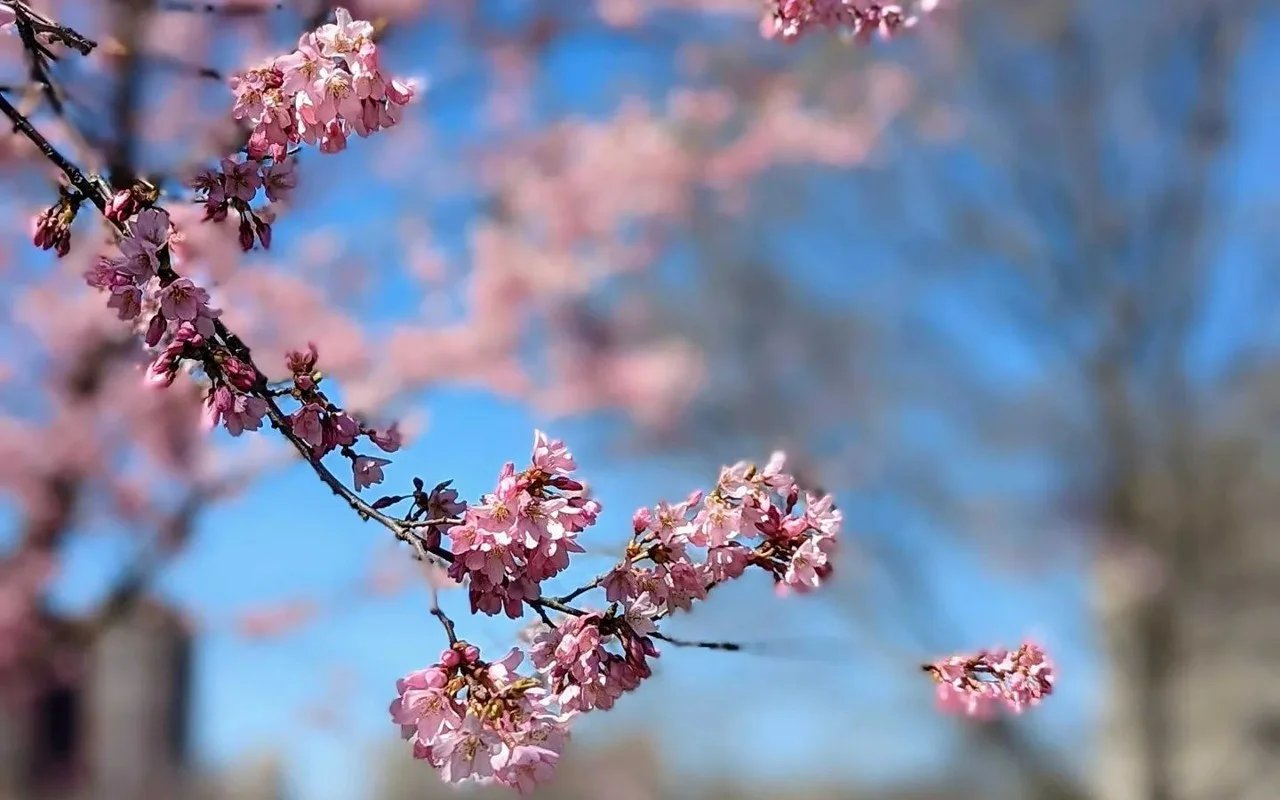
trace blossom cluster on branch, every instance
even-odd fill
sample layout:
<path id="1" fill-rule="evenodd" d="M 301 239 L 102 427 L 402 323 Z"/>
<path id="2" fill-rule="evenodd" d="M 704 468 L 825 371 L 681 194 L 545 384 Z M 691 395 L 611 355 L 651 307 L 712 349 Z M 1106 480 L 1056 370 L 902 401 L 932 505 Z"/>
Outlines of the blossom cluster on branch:
<path id="1" fill-rule="evenodd" d="M 537 432 L 531 465 L 517 475 L 513 462 L 505 464 L 494 492 L 467 509 L 462 522 L 447 531 L 454 560 L 449 570 L 450 577 L 468 583 L 472 612 L 493 615 L 501 611 L 511 618 L 521 617 L 525 603 L 539 599 L 541 583 L 567 569 L 571 553 L 584 552 L 575 538 L 596 521 L 600 503 L 586 497 L 584 485 L 570 476 L 577 465 L 564 444 Z"/>
<path id="2" fill-rule="evenodd" d="M 794 39 L 817 28 L 833 30 L 844 35 L 864 39 L 873 35 L 888 39 L 901 29 L 916 26 L 920 15 L 934 10 L 940 0 L 909 0 L 903 4 L 867 2 L 863 0 L 768 0 L 765 13 L 761 21 L 761 32 L 767 38 L 779 36 L 785 40 Z"/>
<path id="3" fill-rule="evenodd" d="M 663 503 L 634 512 L 631 535 L 619 563 L 595 580 L 558 599 L 541 596 L 541 582 L 567 569 L 571 553 L 583 551 L 575 539 L 596 522 L 601 507 L 574 476 L 576 461 L 564 443 L 536 431 L 530 465 L 518 473 L 510 462 L 502 470 L 496 490 L 467 508 L 458 524 L 448 529 L 450 576 L 468 585 L 473 612 L 520 617 L 529 606 L 541 617 L 531 633 L 529 655 L 537 674 L 527 678 L 512 677 L 524 654 L 519 649 L 490 665 L 473 646 L 458 641 L 432 666 L 402 678 L 390 715 L 413 746 L 414 755 L 431 763 L 446 781 L 472 780 L 504 783 L 523 790 L 551 775 L 571 721 L 582 713 L 610 707 L 652 675 L 651 660 L 659 656 L 657 641 L 675 642 L 659 632 L 659 621 L 677 610 L 689 610 L 719 584 L 740 577 L 753 565 L 768 573 L 782 592 L 815 590 L 833 574 L 830 560 L 843 520 L 831 497 L 801 492 L 779 452 L 762 468 L 744 462 L 725 468 L 711 493 L 696 492 L 680 503 Z M 603 591 L 607 611 L 569 605 L 592 591 Z M 454 638 L 453 622 L 447 621 L 445 630 Z"/>
<path id="4" fill-rule="evenodd" d="M 1054 668 L 1041 647 L 1031 643 L 1024 643 L 1015 650 L 998 649 L 981 651 L 971 655 L 952 655 L 922 667 L 937 681 L 936 694 L 940 709 L 982 718 L 991 717 L 1001 706 L 1017 714 L 1036 705 L 1052 692 L 1055 678 Z"/>
<path id="5" fill-rule="evenodd" d="M 273 59 L 233 79 L 232 86 L 235 93 L 234 118 L 250 123 L 251 133 L 247 150 L 252 158 L 284 158 L 290 146 L 302 143 L 317 145 L 324 153 L 343 150 L 352 132 L 363 137 L 398 123 L 403 109 L 415 95 L 409 83 L 383 74 L 371 22 L 354 20 L 344 8 L 335 9 L 335 21 L 301 36 L 296 51 Z"/>
<path id="6" fill-rule="evenodd" d="M 557 711 L 555 698 L 541 688 L 540 681 L 515 672 L 524 655 L 514 647 L 502 660 L 484 662 L 477 647 L 460 640 L 441 653 L 438 663 L 407 675 L 397 682 L 398 696 L 390 708 L 392 719 L 412 743 L 414 756 L 429 761 L 447 782 L 473 781 L 504 783 L 524 792 L 551 777 L 567 736 L 567 717 Z"/>

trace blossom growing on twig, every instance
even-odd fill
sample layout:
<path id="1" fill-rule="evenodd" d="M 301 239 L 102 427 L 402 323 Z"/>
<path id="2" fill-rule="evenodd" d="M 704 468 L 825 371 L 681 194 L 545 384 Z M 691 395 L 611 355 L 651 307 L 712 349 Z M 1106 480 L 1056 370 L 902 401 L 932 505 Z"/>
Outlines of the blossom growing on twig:
<path id="1" fill-rule="evenodd" d="M 235 95 L 234 118 L 245 121 L 252 127 L 248 149 L 251 158 L 285 160 L 289 147 L 304 144 L 317 146 L 323 153 L 343 150 L 352 133 L 363 137 L 398 123 L 404 106 L 413 98 L 414 90 L 407 82 L 387 75 L 381 69 L 372 23 L 353 19 L 344 8 L 335 9 L 335 21 L 301 36 L 297 49 L 232 78 L 231 85 Z"/>
<path id="2" fill-rule="evenodd" d="M 979 717 L 991 716 L 1001 705 L 1016 714 L 1040 703 L 1045 696 L 1051 694 L 1055 678 L 1055 671 L 1042 648 L 1032 643 L 1024 643 L 1014 651 L 1002 649 L 986 650 L 970 655 L 953 655 L 922 666 L 937 682 L 936 692 L 939 705 L 943 710 Z"/>
<path id="3" fill-rule="evenodd" d="M 563 442 L 547 438 L 540 430 L 535 437 L 531 466 L 517 474 L 513 462 L 504 466 L 495 491 L 468 508 L 462 522 L 447 531 L 454 560 L 449 573 L 457 581 L 467 580 L 473 611 L 492 615 L 501 612 L 514 619 L 522 615 L 524 603 L 538 598 L 540 583 L 567 569 L 570 555 L 583 550 L 576 540 L 578 534 L 594 523 L 601 506 L 587 497 L 584 485 L 569 476 L 576 464 Z"/>
<path id="4" fill-rule="evenodd" d="M 566 717 L 557 711 L 555 699 L 544 690 L 538 681 L 515 672 L 524 656 L 515 647 L 502 659 L 492 663 L 481 660 L 478 648 L 459 641 L 443 652 L 435 665 L 409 674 L 396 683 L 398 695 L 389 708 L 393 721 L 401 727 L 402 736 L 412 743 L 414 757 L 428 761 L 447 782 L 497 782 L 525 792 L 551 777 L 567 737 Z"/>
<path id="5" fill-rule="evenodd" d="M 779 35 L 785 40 L 794 39 L 816 28 L 825 28 L 852 37 L 864 39 L 872 35 L 888 39 L 900 30 L 916 25 L 920 15 L 933 11 L 939 0 L 916 0 L 902 4 L 867 2 L 863 0 L 768 0 L 761 24 L 761 33 L 768 39 Z"/>

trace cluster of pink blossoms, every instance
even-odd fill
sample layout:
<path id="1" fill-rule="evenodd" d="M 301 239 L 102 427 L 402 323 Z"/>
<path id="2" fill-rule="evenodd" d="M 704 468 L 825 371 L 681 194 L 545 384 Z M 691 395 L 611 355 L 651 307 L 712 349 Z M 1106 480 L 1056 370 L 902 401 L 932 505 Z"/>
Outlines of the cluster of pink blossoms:
<path id="1" fill-rule="evenodd" d="M 310 448 L 313 457 L 318 459 L 338 449 L 351 462 L 354 486 L 358 490 L 380 483 L 384 477 L 382 468 L 391 462 L 387 459 L 355 453 L 352 448 L 362 436 L 366 438 L 384 452 L 395 452 L 402 446 L 402 439 L 397 425 L 393 424 L 385 430 L 379 431 L 363 426 L 358 420 L 332 403 L 320 388 L 322 374 L 317 370 L 318 354 L 316 347 L 312 343 L 306 351 L 293 351 L 286 355 L 286 364 L 292 374 L 292 385 L 288 391 L 289 396 L 301 404 L 289 417 L 292 433 Z"/>
<path id="2" fill-rule="evenodd" d="M 535 636 L 531 652 L 533 663 L 545 676 L 551 691 L 564 712 L 580 712 L 611 708 L 624 693 L 631 691 L 652 674 L 648 659 L 659 654 L 649 634 L 656 631 L 653 606 L 638 604 L 625 612 L 591 613 L 571 617 L 555 628 L 547 627 Z M 616 644 L 616 652 L 607 648 Z"/>
<path id="3" fill-rule="evenodd" d="M 524 655 L 515 647 L 500 662 L 482 662 L 478 648 L 459 641 L 441 654 L 438 664 L 409 674 L 397 682 L 398 697 L 389 707 L 393 721 L 401 727 L 403 737 L 412 743 L 414 756 L 429 762 L 447 782 L 471 781 L 509 785 L 523 793 L 551 777 L 567 736 L 567 717 L 556 711 L 554 699 L 541 687 L 538 680 L 520 676 L 516 671 Z"/>
<path id="4" fill-rule="evenodd" d="M 455 580 L 468 582 L 472 611 L 493 615 L 501 611 L 513 619 L 522 616 L 524 603 L 539 599 L 541 583 L 568 568 L 570 554 L 583 551 L 575 538 L 595 522 L 601 506 L 586 496 L 584 485 L 569 476 L 577 465 L 564 443 L 537 431 L 535 437 L 531 466 L 518 474 L 510 461 L 502 468 L 496 490 L 468 508 L 461 523 L 447 530 L 454 559 L 449 571 Z"/>
<path id="5" fill-rule="evenodd" d="M 155 207 L 142 208 L 137 189 L 119 191 L 107 205 L 106 213 L 123 231 L 112 254 L 102 256 L 86 274 L 88 284 L 109 294 L 108 307 L 113 308 L 120 319 L 133 322 L 143 333 L 146 346 L 157 349 L 147 372 L 147 381 L 156 386 L 170 386 L 184 363 L 201 365 L 212 384 L 206 401 L 207 417 L 211 425 L 221 424 L 233 435 L 260 428 L 268 407 L 263 399 L 252 394 L 260 381 L 256 369 L 230 352 L 216 340 L 216 321 L 222 313 L 209 305 L 209 293 L 189 278 L 176 276 L 170 265 L 171 224 L 167 212 Z"/>
<path id="6" fill-rule="evenodd" d="M 802 593 L 818 588 L 832 573 L 831 560 L 843 519 L 830 494 L 820 497 L 807 492 L 802 494 L 793 477 L 784 471 L 784 455 L 777 452 L 763 469 L 744 462 L 725 468 L 711 493 L 696 492 L 680 504 L 659 503 L 654 509 L 641 509 L 633 516 L 633 537 L 627 548 L 627 557 L 603 579 L 609 601 L 652 608 L 655 616 L 664 616 L 677 609 L 687 610 L 717 584 L 740 577 L 751 565 L 764 569 L 773 577 L 779 594 Z"/>
<path id="7" fill-rule="evenodd" d="M 688 609 L 718 583 L 741 576 L 752 565 L 769 572 L 782 593 L 814 590 L 832 574 L 830 560 L 843 518 L 830 497 L 801 492 L 778 453 L 762 468 L 744 462 L 725 468 L 711 493 L 696 492 L 683 502 L 637 511 L 623 559 L 613 570 L 560 599 L 540 596 L 540 583 L 567 568 L 572 553 L 582 551 L 575 538 L 595 522 L 601 508 L 572 475 L 577 465 L 564 443 L 536 431 L 531 465 L 519 474 L 509 462 L 502 471 L 497 489 L 466 510 L 461 522 L 447 529 L 451 576 L 469 586 L 472 611 L 520 617 L 527 603 L 542 617 L 527 641 L 537 678 L 512 679 L 516 653 L 500 662 L 499 677 L 466 645 L 455 645 L 437 665 L 402 679 L 391 716 L 413 742 L 415 756 L 430 761 L 447 781 L 468 779 L 509 784 L 523 791 L 551 776 L 568 723 L 579 714 L 610 707 L 652 675 L 651 659 L 658 657 L 659 620 L 676 609 Z M 568 606 L 575 597 L 603 588 L 611 608 L 602 612 Z M 561 612 L 558 622 L 545 615 L 548 608 Z"/>
<path id="8" fill-rule="evenodd" d="M 247 151 L 253 160 L 268 156 L 283 161 L 290 146 L 305 143 L 319 146 L 324 153 L 344 150 L 348 138 L 353 132 L 361 136 L 395 125 L 414 92 L 409 84 L 382 74 L 371 22 L 354 20 L 344 8 L 335 9 L 335 22 L 301 36 L 296 51 L 278 57 L 231 80 L 235 95 L 234 118 L 248 121 L 252 129 Z"/>
<path id="9" fill-rule="evenodd" d="M 205 220 L 220 222 L 226 219 L 230 211 L 235 211 L 240 218 L 239 231 L 239 243 L 245 251 L 252 249 L 256 238 L 265 250 L 270 247 L 272 232 L 270 222 L 271 214 L 263 209 L 255 210 L 250 206 L 261 188 L 270 202 L 283 202 L 297 185 L 296 160 L 285 157 L 270 160 L 247 158 L 241 161 L 234 158 L 224 158 L 218 170 L 207 170 L 196 176 L 191 184 L 197 193 L 197 201 L 205 205 Z"/>
<path id="10" fill-rule="evenodd" d="M 849 36 L 865 38 L 876 33 L 883 38 L 890 38 L 902 28 L 911 27 L 918 23 L 919 15 L 935 10 L 939 0 L 917 0 L 905 4 L 877 3 L 860 0 L 768 0 L 765 13 L 761 21 L 761 33 L 767 38 L 778 36 L 788 39 L 794 39 L 815 28 L 830 29 Z"/>
<path id="11" fill-rule="evenodd" d="M 1027 708 L 1039 704 L 1044 697 L 1051 694 L 1055 677 L 1053 667 L 1040 646 L 1025 642 L 1016 650 L 997 649 L 969 655 L 950 656 L 923 667 L 937 682 L 936 694 L 941 709 L 984 718 L 992 716 L 998 707 L 1003 706 L 1015 713 L 1020 713 Z"/>
<path id="12" fill-rule="evenodd" d="M 149 207 L 125 225 L 126 234 L 119 238 L 115 253 L 101 257 L 86 274 L 87 283 L 110 294 L 107 307 L 115 309 L 119 319 L 133 322 L 145 316 L 146 343 L 154 347 L 171 328 L 187 323 L 198 334 L 207 337 L 214 334 L 213 322 L 221 312 L 208 306 L 209 294 L 188 279 L 162 275 L 161 250 L 166 248 L 170 237 L 170 222 L 167 212 Z"/>

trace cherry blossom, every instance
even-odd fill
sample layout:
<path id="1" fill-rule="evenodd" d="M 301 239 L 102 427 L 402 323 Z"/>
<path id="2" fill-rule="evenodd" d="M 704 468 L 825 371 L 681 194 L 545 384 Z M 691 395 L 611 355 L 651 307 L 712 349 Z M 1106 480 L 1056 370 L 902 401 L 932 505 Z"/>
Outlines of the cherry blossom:
<path id="1" fill-rule="evenodd" d="M 949 656 L 922 667 L 935 679 L 938 704 L 942 710 L 978 717 L 990 717 L 999 706 L 1017 714 L 1038 704 L 1053 691 L 1055 671 L 1042 648 L 1027 641 L 1013 651 L 1002 649 L 980 651 L 976 654 Z"/>
<path id="2" fill-rule="evenodd" d="M 868 2 L 864 0 L 768 0 L 764 17 L 761 21 L 761 32 L 767 39 L 778 35 L 788 40 L 800 36 L 815 28 L 831 29 L 848 36 L 863 38 L 874 34 L 887 39 L 903 28 L 908 28 L 917 24 L 919 16 L 935 9 L 940 0 L 917 0 L 900 4 Z"/>
<path id="3" fill-rule="evenodd" d="M 635 612 L 628 616 L 620 617 L 610 614 L 592 613 L 571 617 L 555 628 L 548 628 L 534 640 L 531 651 L 533 663 L 548 677 L 553 694 L 565 711 L 578 712 L 610 708 L 625 693 L 632 690 L 653 673 L 647 659 L 658 656 L 658 651 L 647 634 L 654 631 L 651 620 L 643 612 Z M 644 633 L 632 626 L 632 620 L 637 620 Z M 616 646 L 613 651 L 606 647 L 611 643 Z"/>
<path id="4" fill-rule="evenodd" d="M 511 462 L 500 473 L 497 487 L 479 503 L 469 506 L 461 523 L 447 530 L 453 559 L 449 576 L 467 581 L 473 610 L 490 615 L 502 612 L 511 617 L 520 617 L 525 602 L 537 599 L 540 583 L 567 569 L 570 555 L 584 549 L 576 542 L 577 535 L 595 522 L 600 504 L 586 496 L 585 486 L 569 476 L 576 464 L 563 442 L 549 438 L 539 430 L 535 435 L 531 467 L 517 474 Z"/>
<path id="5" fill-rule="evenodd" d="M 391 718 L 411 744 L 414 757 L 428 761 L 446 782 L 498 782 L 525 792 L 551 777 L 567 738 L 566 716 L 559 712 L 554 698 L 541 688 L 539 682 L 516 672 L 524 655 L 515 647 L 500 661 L 484 662 L 477 647 L 458 641 L 442 653 L 436 665 L 410 673 L 396 683 L 398 695 L 390 707 Z"/>
<path id="6" fill-rule="evenodd" d="M 359 490 L 372 485 L 382 483 L 384 476 L 381 468 L 390 463 L 388 459 L 366 456 L 357 456 L 353 461 L 354 487 Z"/>
<path id="7" fill-rule="evenodd" d="M 344 8 L 335 9 L 335 21 L 300 37 L 296 51 L 278 57 L 233 78 L 231 84 L 235 97 L 233 115 L 251 126 L 248 150 L 253 157 L 284 161 L 290 147 L 305 144 L 317 146 L 322 152 L 331 153 L 345 148 L 346 141 L 353 133 L 363 137 L 398 123 L 402 108 L 413 99 L 414 91 L 408 83 L 385 75 L 381 70 L 377 46 L 373 40 L 373 26 L 365 21 L 353 20 Z"/>

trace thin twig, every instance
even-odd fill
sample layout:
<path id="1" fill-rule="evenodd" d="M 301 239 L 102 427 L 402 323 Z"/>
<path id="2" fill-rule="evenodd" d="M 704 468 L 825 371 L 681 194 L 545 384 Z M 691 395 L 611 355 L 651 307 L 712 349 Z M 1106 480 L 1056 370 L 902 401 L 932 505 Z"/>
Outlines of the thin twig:
<path id="1" fill-rule="evenodd" d="M 749 646 L 732 642 L 718 642 L 687 640 L 671 637 L 659 632 L 653 632 L 650 636 L 676 646 L 735 652 L 750 650 Z"/>
<path id="2" fill-rule="evenodd" d="M 438 591 L 433 583 L 431 590 L 431 612 L 441 623 L 445 630 L 450 645 L 457 644 L 458 640 L 456 634 L 455 625 L 453 621 L 440 607 L 438 597 Z"/>

